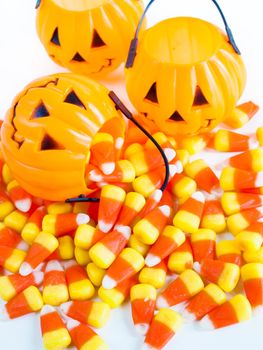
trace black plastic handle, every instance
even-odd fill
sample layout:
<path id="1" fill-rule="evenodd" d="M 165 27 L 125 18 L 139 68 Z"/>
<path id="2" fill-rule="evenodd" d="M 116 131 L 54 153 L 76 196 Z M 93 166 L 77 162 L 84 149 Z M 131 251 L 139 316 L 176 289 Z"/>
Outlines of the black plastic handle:
<path id="1" fill-rule="evenodd" d="M 40 5 L 41 3 L 41 0 L 37 0 L 35 7 L 36 10 Z"/>
<path id="2" fill-rule="evenodd" d="M 142 24 L 147 13 L 152 4 L 156 1 L 154 0 L 150 0 L 146 7 L 138 25 L 135 35 L 132 41 L 131 42 L 127 60 L 126 63 L 126 68 L 130 68 L 133 66 L 134 62 L 137 52 L 138 41 L 138 37 Z M 234 37 L 230 28 L 227 22 L 223 12 L 216 0 L 211 0 L 214 4 L 219 12 L 224 23 L 226 32 L 230 43 L 236 53 L 240 55 L 241 53 L 236 44 Z"/>

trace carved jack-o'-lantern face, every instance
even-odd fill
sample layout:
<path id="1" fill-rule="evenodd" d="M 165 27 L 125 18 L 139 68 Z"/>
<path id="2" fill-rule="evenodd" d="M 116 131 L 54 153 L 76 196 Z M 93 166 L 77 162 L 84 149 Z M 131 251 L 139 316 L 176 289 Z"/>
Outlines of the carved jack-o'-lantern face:
<path id="1" fill-rule="evenodd" d="M 244 89 L 246 74 L 242 59 L 233 49 L 226 36 L 220 29 L 205 21 L 195 18 L 182 17 L 169 19 L 161 22 L 144 32 L 140 38 L 135 59 L 132 67 L 126 70 L 126 83 L 128 95 L 136 108 L 148 118 L 154 121 L 161 130 L 168 134 L 194 134 L 209 131 L 231 114 Z"/>
<path id="2" fill-rule="evenodd" d="M 33 195 L 50 200 L 64 200 L 69 197 L 77 196 L 82 193 L 88 194 L 90 192 L 85 183 L 85 170 L 89 157 L 89 149 L 93 137 L 105 122 L 119 115 L 114 104 L 108 95 L 108 90 L 99 84 L 82 76 L 70 74 L 56 74 L 35 81 L 26 87 L 15 99 L 12 106 L 8 112 L 1 129 L 1 145 L 3 156 L 13 175 L 23 188 Z"/>
<path id="3" fill-rule="evenodd" d="M 37 12 L 37 30 L 40 39 L 52 59 L 59 64 L 68 68 L 74 72 L 91 75 L 102 75 L 113 70 L 121 64 L 125 59 L 131 39 L 138 23 L 140 17 L 143 11 L 142 0 L 45 0 L 41 0 Z"/>

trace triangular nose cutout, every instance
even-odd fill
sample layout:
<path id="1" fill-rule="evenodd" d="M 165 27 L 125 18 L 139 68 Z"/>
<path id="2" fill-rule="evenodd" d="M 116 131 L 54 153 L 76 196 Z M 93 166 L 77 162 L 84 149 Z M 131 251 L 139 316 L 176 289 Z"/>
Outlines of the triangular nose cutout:
<path id="1" fill-rule="evenodd" d="M 175 121 L 177 122 L 181 121 L 185 121 L 184 120 L 181 115 L 180 115 L 178 111 L 174 112 L 170 117 L 169 120 Z"/>
<path id="2" fill-rule="evenodd" d="M 92 43 L 91 47 L 94 48 L 98 48 L 104 46 L 106 46 L 105 42 L 102 39 L 96 30 L 94 30 Z"/>
<path id="3" fill-rule="evenodd" d="M 195 98 L 193 104 L 193 106 L 199 106 L 203 105 L 208 104 L 208 102 L 199 86 L 197 86 L 196 89 L 195 94 Z"/>
<path id="4" fill-rule="evenodd" d="M 60 150 L 65 149 L 62 145 L 58 144 L 50 135 L 46 134 L 45 134 L 41 144 L 41 151 L 54 150 Z"/>
<path id="5" fill-rule="evenodd" d="M 81 62 L 85 62 L 85 59 L 78 53 L 76 53 L 74 57 L 73 56 L 72 61 Z"/>
<path id="6" fill-rule="evenodd" d="M 59 37 L 58 28 L 56 28 L 50 41 L 54 44 L 58 46 L 60 46 L 60 42 Z"/>
<path id="7" fill-rule="evenodd" d="M 146 96 L 145 95 L 145 100 L 146 100 L 150 101 L 154 103 L 158 103 L 159 101 L 158 102 L 157 91 L 156 83 L 157 82 L 153 83 Z"/>

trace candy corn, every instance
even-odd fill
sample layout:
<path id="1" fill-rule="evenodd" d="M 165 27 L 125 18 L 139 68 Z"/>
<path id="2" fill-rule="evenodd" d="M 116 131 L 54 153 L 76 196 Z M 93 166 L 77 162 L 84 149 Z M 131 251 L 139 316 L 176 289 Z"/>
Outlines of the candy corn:
<path id="1" fill-rule="evenodd" d="M 89 257 L 89 252 L 87 250 L 77 247 L 75 247 L 74 252 L 74 256 L 77 263 L 81 266 L 85 266 L 89 263 L 91 262 L 90 255 Z"/>
<path id="2" fill-rule="evenodd" d="M 115 148 L 113 136 L 108 133 L 102 132 L 98 132 L 93 138 L 90 150 L 91 154 L 90 161 L 90 163 L 99 167 L 102 172 L 106 175 L 112 174 L 112 173 L 115 169 Z"/>
<path id="3" fill-rule="evenodd" d="M 259 219 L 263 216 L 263 207 L 258 207 L 260 208 L 256 208 L 242 211 L 238 213 L 232 215 L 228 217 L 227 221 L 227 225 L 230 232 L 235 235 L 240 232 L 246 229 L 253 223 Z"/>
<path id="4" fill-rule="evenodd" d="M 16 208 L 22 212 L 27 212 L 30 210 L 32 203 L 32 196 L 25 191 L 18 183 L 16 180 L 12 180 L 14 181 L 9 182 L 7 186 L 7 190 L 11 199 L 14 204 Z"/>
<path id="5" fill-rule="evenodd" d="M 252 102 L 250 101 L 237 106 L 231 114 L 231 115 L 224 123 L 233 128 L 239 128 L 246 124 L 257 112 L 260 108 Z"/>
<path id="6" fill-rule="evenodd" d="M 217 259 L 221 260 L 222 261 L 235 264 L 241 267 L 242 261 L 241 251 L 236 241 L 234 240 L 222 240 L 216 244 L 216 253 Z"/>
<path id="7" fill-rule="evenodd" d="M 259 250 L 255 251 L 244 251 L 243 256 L 244 259 L 246 263 L 263 263 L 263 248 L 262 246 Z"/>
<path id="8" fill-rule="evenodd" d="M 26 257 L 26 252 L 23 251 L 18 249 L 13 248 L 6 246 L 2 246 L 1 244 L 0 249 L 0 265 L 9 271 L 14 273 L 18 272 Z"/>
<path id="9" fill-rule="evenodd" d="M 178 331 L 182 325 L 182 317 L 176 312 L 166 308 L 162 308 L 157 314 L 154 318 L 151 324 L 148 332 L 145 339 L 145 343 L 143 349 L 146 350 L 160 350 L 164 348 L 164 347 Z"/>
<path id="10" fill-rule="evenodd" d="M 27 288 L 33 285 L 33 286 L 37 286 L 41 284 L 43 280 L 43 272 L 39 271 L 37 271 L 27 276 L 22 276 L 19 274 L 14 274 L 7 276 L 1 276 L 0 279 L 0 296 L 3 300 L 8 301 L 15 297 L 18 294 Z"/>
<path id="11" fill-rule="evenodd" d="M 72 206 L 70 203 L 60 202 L 45 202 L 45 204 L 47 211 L 48 214 L 52 215 L 67 214 L 72 212 Z"/>
<path id="12" fill-rule="evenodd" d="M 191 245 L 190 240 L 189 238 L 186 238 L 185 242 L 179 247 L 169 256 L 168 263 L 168 268 L 173 272 L 179 274 L 183 272 L 187 269 L 188 269 L 192 268 L 193 264 L 193 254 Z"/>
<path id="13" fill-rule="evenodd" d="M 70 301 L 63 304 L 59 307 L 67 316 L 79 321 L 79 322 L 87 324 L 93 327 L 100 328 L 104 327 L 104 325 L 108 322 L 110 315 L 110 308 L 107 304 L 103 302 L 87 301 Z"/>
<path id="14" fill-rule="evenodd" d="M 217 151 L 224 152 L 240 152 L 248 150 L 252 148 L 254 148 L 254 146 L 258 146 L 258 142 L 255 138 L 248 135 L 243 135 L 232 131 L 220 129 L 215 133 L 214 140 L 214 146 Z"/>
<path id="15" fill-rule="evenodd" d="M 146 202 L 143 208 L 139 214 L 139 217 L 135 219 L 138 221 L 144 217 L 157 207 L 160 202 L 162 198 L 163 193 L 161 190 L 157 189 L 146 199 Z"/>
<path id="16" fill-rule="evenodd" d="M 183 302 L 187 301 L 202 290 L 204 286 L 203 282 L 199 275 L 193 270 L 186 270 L 176 279 L 161 293 L 157 299 L 157 308 L 160 309 L 160 308 L 173 306 Z"/>
<path id="17" fill-rule="evenodd" d="M 71 236 L 61 236 L 63 237 L 58 237 L 58 248 L 46 259 L 49 260 L 69 260 L 73 258 L 74 256 L 74 244 L 73 240 Z"/>
<path id="18" fill-rule="evenodd" d="M 52 234 L 58 237 L 59 236 L 66 234 L 72 231 L 76 230 L 79 225 L 86 224 L 88 223 L 90 219 L 88 215 L 84 214 L 66 213 L 68 214 L 55 214 L 57 215 L 51 214 L 45 215 L 42 222 L 42 229 L 44 232 Z"/>
<path id="19" fill-rule="evenodd" d="M 19 273 L 24 276 L 28 275 L 50 255 L 57 249 L 58 245 L 58 240 L 52 235 L 48 233 L 42 232 L 40 232 L 37 236 L 30 248 L 24 261 L 20 268 Z"/>
<path id="20" fill-rule="evenodd" d="M 24 227 L 28 219 L 29 215 L 29 213 L 24 213 L 18 210 L 14 210 L 8 215 L 4 218 L 4 224 L 8 227 L 20 233 Z"/>
<path id="21" fill-rule="evenodd" d="M 1 191 L 0 194 L 0 219 L 2 222 L 5 218 L 7 216 L 14 211 L 15 208 L 11 200 L 5 193 Z"/>
<path id="22" fill-rule="evenodd" d="M 262 187 L 263 185 L 263 172 L 256 172 L 243 170 L 230 167 L 225 167 L 222 171 L 220 178 L 220 184 L 221 188 L 225 191 L 238 191 L 246 189 L 257 188 Z"/>
<path id="23" fill-rule="evenodd" d="M 101 194 L 101 199 L 100 203 L 99 210 L 98 226 L 101 231 L 106 233 L 110 231 L 114 225 L 116 221 L 125 199 L 126 195 L 125 191 L 118 187 L 113 185 L 107 185 L 102 188 Z"/>
<path id="24" fill-rule="evenodd" d="M 43 344 L 46 350 L 51 350 L 64 349 L 69 346 L 71 342 L 71 338 L 67 329 L 61 318 L 56 310 L 51 306 L 45 305 L 41 311 L 40 318 L 41 328 L 42 334 Z"/>
<path id="25" fill-rule="evenodd" d="M 200 325 L 203 329 L 208 330 L 216 329 L 228 326 L 242 322 L 250 319 L 252 315 L 250 303 L 246 297 L 240 294 L 239 294 L 234 297 L 228 301 L 221 305 L 209 313 L 201 320 Z"/>
<path id="26" fill-rule="evenodd" d="M 107 271 L 103 269 L 98 267 L 96 264 L 91 262 L 91 263 L 88 264 L 86 268 L 87 273 L 90 280 L 94 286 L 99 287 L 101 286 L 103 278 L 106 272 Z"/>
<path id="27" fill-rule="evenodd" d="M 134 226 L 133 230 L 134 234 L 139 240 L 145 244 L 151 244 L 155 243 L 166 224 L 170 215 L 171 211 L 170 206 L 164 205 L 154 209 L 149 213 Z"/>
<path id="28" fill-rule="evenodd" d="M 96 242 L 102 239 L 105 235 L 105 233 L 94 227 L 89 224 L 80 225 L 76 231 L 74 241 L 75 245 L 80 248 L 84 249 L 88 249 L 93 246 Z"/>
<path id="29" fill-rule="evenodd" d="M 43 299 L 45 304 L 49 304 L 54 306 L 58 306 L 62 303 L 67 301 L 69 297 L 67 285 L 64 271 L 59 261 L 53 260 L 48 262 L 46 266 L 45 271 L 43 286 Z"/>
<path id="30" fill-rule="evenodd" d="M 134 249 L 138 252 L 143 256 L 145 257 L 147 254 L 149 250 L 150 246 L 141 242 L 133 233 L 130 237 L 128 244 L 129 247 Z"/>
<path id="31" fill-rule="evenodd" d="M 110 267 L 107 272 L 103 279 L 102 284 L 103 288 L 107 289 L 111 289 L 116 287 L 120 283 L 126 279 L 134 275 L 141 270 L 144 265 L 144 260 L 143 256 L 133 249 L 131 248 L 125 248 Z"/>
<path id="32" fill-rule="evenodd" d="M 195 192 L 179 209 L 177 213 L 175 215 L 173 221 L 174 226 L 181 229 L 182 231 L 190 233 L 193 233 L 197 231 L 199 227 L 203 210 L 205 200 L 204 199 L 204 195 L 200 192 Z"/>
<path id="33" fill-rule="evenodd" d="M 155 266 L 161 262 L 165 258 L 171 254 L 175 249 L 182 245 L 185 241 L 185 234 L 179 229 L 173 226 L 169 225 L 166 226 L 156 242 L 150 249 L 147 255 L 145 260 L 145 264 L 149 267 Z"/>
<path id="34" fill-rule="evenodd" d="M 140 283 L 147 284 L 151 285 L 157 289 L 162 288 L 164 285 L 166 280 L 167 266 L 165 262 L 161 261 L 159 264 L 152 267 L 145 267 L 140 271 L 139 278 Z"/>
<path id="35" fill-rule="evenodd" d="M 201 275 L 204 279 L 210 282 L 215 283 L 223 290 L 226 292 L 231 292 L 236 286 L 239 280 L 240 275 L 240 271 L 239 267 L 235 264 L 225 262 L 220 260 L 204 259 L 200 265 L 196 262 L 194 263 L 194 267 Z"/>
<path id="36" fill-rule="evenodd" d="M 259 307 L 263 307 L 263 264 L 257 263 L 251 263 L 249 264 L 243 265 L 241 268 L 241 277 L 243 282 L 244 290 L 248 299 L 250 303 L 253 308 Z"/>
<path id="37" fill-rule="evenodd" d="M 209 284 L 190 300 L 187 304 L 183 312 L 183 317 L 189 321 L 199 320 L 202 318 L 214 309 L 220 305 L 226 302 L 226 295 L 217 285 L 213 284 Z"/>
<path id="38" fill-rule="evenodd" d="M 42 297 L 37 287 L 33 286 L 30 286 L 20 293 L 16 295 L 13 299 L 7 302 L 4 307 L 0 315 L 0 319 L 7 320 L 17 318 L 30 313 L 40 311 L 43 306 L 43 302 Z"/>
<path id="39" fill-rule="evenodd" d="M 126 196 L 123 206 L 120 212 L 119 217 L 116 223 L 115 228 L 119 229 L 117 228 L 120 226 L 129 226 L 144 207 L 146 202 L 144 197 L 140 194 L 135 192 L 129 192 Z"/>
<path id="40" fill-rule="evenodd" d="M 146 335 L 149 329 L 149 327 L 154 316 L 154 312 L 155 308 L 157 294 L 156 289 L 152 286 L 148 284 L 137 284 L 131 288 L 130 295 L 132 316 L 135 327 L 138 332 L 143 335 Z"/>
<path id="41" fill-rule="evenodd" d="M 27 223 L 26 224 L 22 230 L 21 235 L 24 241 L 28 243 L 28 244 L 32 244 L 34 240 L 40 232 L 42 228 L 42 221 L 44 217 L 46 214 L 46 208 L 43 206 L 41 206 L 36 209 L 28 219 Z"/>
<path id="42" fill-rule="evenodd" d="M 214 231 L 207 229 L 200 229 L 194 233 L 192 233 L 191 238 L 191 244 L 193 252 L 194 260 L 200 263 L 203 259 L 208 258 L 214 259 L 215 253 L 216 238 L 216 234 Z"/>
<path id="43" fill-rule="evenodd" d="M 247 171 L 251 171 L 258 172 L 263 170 L 263 151 L 260 147 L 255 149 L 246 151 L 230 158 L 220 164 L 221 167 L 228 166 L 239 169 L 242 169 Z"/>
<path id="44" fill-rule="evenodd" d="M 98 183 L 102 182 L 119 183 L 132 183 L 135 178 L 135 171 L 133 165 L 127 160 L 118 160 L 116 163 L 115 169 L 111 174 L 107 175 L 103 174 L 99 169 L 93 169 L 89 171 L 88 170 L 87 176 L 88 180 L 94 182 Z"/>
<path id="45" fill-rule="evenodd" d="M 219 233 L 223 232 L 226 228 L 226 222 L 223 209 L 219 200 L 215 199 L 211 200 L 206 200 L 204 206 L 202 218 L 201 223 L 201 228 L 211 229 L 217 233 Z"/>
<path id="46" fill-rule="evenodd" d="M 244 210 L 251 209 L 259 207 L 263 205 L 263 196 L 257 194 L 243 193 L 227 192 L 222 195 L 221 201 L 224 211 L 227 215 L 231 215 L 239 212 Z"/>
<path id="47" fill-rule="evenodd" d="M 175 174 L 171 181 L 171 185 L 172 191 L 174 195 L 180 198 L 189 198 L 197 189 L 197 185 L 195 181 L 190 177 L 186 176 L 183 174 Z"/>
<path id="48" fill-rule="evenodd" d="M 240 231 L 235 237 L 235 239 L 241 251 L 255 251 L 259 250 L 262 245 L 263 241 L 263 237 L 261 234 L 247 231 Z"/>
<path id="49" fill-rule="evenodd" d="M 87 349 L 92 350 L 108 350 L 108 346 L 107 345 L 102 338 L 98 336 L 95 332 L 86 325 L 82 324 L 77 321 L 73 320 L 69 320 L 67 323 L 67 327 L 70 333 L 70 335 L 75 346 L 77 350 L 83 350 Z"/>
<path id="50" fill-rule="evenodd" d="M 76 262 L 72 261 L 70 261 L 63 264 L 65 265 L 65 269 L 66 279 L 68 287 L 70 298 L 73 300 L 85 300 L 89 299 L 94 295 L 95 291 L 95 289 L 90 281 L 87 276 L 85 269 L 81 266 L 79 266 Z"/>
<path id="51" fill-rule="evenodd" d="M 20 235 L 15 231 L 12 229 L 7 227 L 2 223 L 0 223 L 0 246 L 5 246 L 22 250 L 26 250 L 28 249 L 28 245 L 22 240 Z"/>

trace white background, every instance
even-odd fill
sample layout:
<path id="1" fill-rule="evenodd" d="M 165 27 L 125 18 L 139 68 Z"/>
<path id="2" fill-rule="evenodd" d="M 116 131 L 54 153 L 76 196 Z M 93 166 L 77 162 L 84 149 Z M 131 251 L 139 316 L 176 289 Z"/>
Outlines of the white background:
<path id="1" fill-rule="evenodd" d="M 25 85 L 35 78 L 63 70 L 50 60 L 38 40 L 35 29 L 35 0 L 0 0 L 0 119 L 3 117 L 13 98 Z M 242 101 L 252 99 L 263 107 L 263 7 L 262 0 L 218 0 L 223 9 L 231 27 L 246 64 L 248 73 L 248 83 Z M 210 348 L 214 350 L 231 349 L 246 350 L 253 347 L 262 349 L 263 345 L 262 327 L 263 321 L 263 315 L 254 318 L 250 321 L 240 325 L 212 332 L 202 332 L 196 326 L 186 325 L 183 329 L 165 349 L 170 350 L 202 350 Z M 42 350 L 38 315 L 25 317 L 8 323 L 0 323 L 0 350 Z M 151 25 L 159 20 L 167 17 L 183 15 L 200 17 L 208 20 L 222 27 L 221 20 L 210 0 L 157 0 L 150 13 L 148 24 Z M 110 350 L 137 350 L 141 348 L 142 341 L 133 330 L 128 306 L 119 310 L 113 310 L 110 323 L 100 332 L 110 346 Z M 124 80 L 121 68 L 118 73 L 113 75 L 106 84 L 116 90 L 122 97 L 126 99 L 123 87 L 119 82 Z M 247 132 L 253 132 L 257 126 L 263 125 L 262 112 L 243 129 Z M 209 153 L 209 159 L 215 156 Z M 118 75 L 119 80 L 115 82 Z"/>

